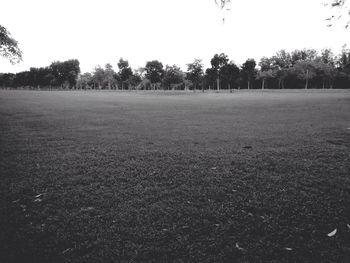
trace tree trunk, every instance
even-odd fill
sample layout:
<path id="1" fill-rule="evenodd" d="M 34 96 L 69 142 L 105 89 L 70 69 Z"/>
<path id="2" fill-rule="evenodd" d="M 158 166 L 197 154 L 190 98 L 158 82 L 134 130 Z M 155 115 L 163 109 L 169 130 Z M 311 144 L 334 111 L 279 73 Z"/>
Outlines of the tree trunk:
<path id="1" fill-rule="evenodd" d="M 323 80 L 322 89 L 325 89 L 325 80 Z"/>
<path id="2" fill-rule="evenodd" d="M 232 93 L 231 86 L 229 82 L 228 86 L 230 93 Z"/>
<path id="3" fill-rule="evenodd" d="M 217 78 L 217 92 L 219 92 L 220 88 L 220 81 L 218 76 Z"/>
<path id="4" fill-rule="evenodd" d="M 248 80 L 247 87 L 249 91 L 250 88 L 250 80 L 248 78 Z"/>
<path id="5" fill-rule="evenodd" d="M 308 89 L 308 85 L 309 77 L 308 79 L 309 72 L 307 69 L 306 74 L 306 78 L 305 89 Z"/>
<path id="6" fill-rule="evenodd" d="M 265 86 L 265 79 L 262 79 L 262 90 L 264 90 Z"/>

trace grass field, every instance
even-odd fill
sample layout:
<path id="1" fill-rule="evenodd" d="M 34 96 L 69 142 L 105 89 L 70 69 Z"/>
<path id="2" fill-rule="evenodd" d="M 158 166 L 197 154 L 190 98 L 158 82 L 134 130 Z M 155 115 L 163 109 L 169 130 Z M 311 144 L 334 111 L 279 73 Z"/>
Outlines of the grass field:
<path id="1" fill-rule="evenodd" d="M 267 262 L 350 262 L 350 91 L 266 91 L 226 93 L 136 92 L 4 91 L 0 92 L 0 262 Z M 336 228 L 335 236 L 327 236 Z"/>

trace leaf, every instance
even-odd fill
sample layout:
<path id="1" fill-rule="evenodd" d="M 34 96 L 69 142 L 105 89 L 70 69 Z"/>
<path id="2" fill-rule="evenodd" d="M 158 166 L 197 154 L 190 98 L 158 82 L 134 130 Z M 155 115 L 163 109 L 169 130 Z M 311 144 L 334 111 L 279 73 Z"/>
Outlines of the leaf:
<path id="1" fill-rule="evenodd" d="M 37 198 L 38 198 L 42 196 L 44 194 L 39 194 L 34 197 Z"/>
<path id="2" fill-rule="evenodd" d="M 347 226 L 350 230 L 350 225 L 348 224 L 347 225 Z"/>
<path id="3" fill-rule="evenodd" d="M 292 251 L 294 249 L 287 247 L 286 246 L 285 250 L 290 251 Z"/>
<path id="4" fill-rule="evenodd" d="M 332 237 L 337 233 L 337 229 L 334 229 L 333 231 L 327 234 L 329 236 L 327 237 Z"/>
<path id="5" fill-rule="evenodd" d="M 84 212 L 91 211 L 95 209 L 94 207 L 83 207 L 83 209 L 82 207 L 80 211 Z"/>
<path id="6" fill-rule="evenodd" d="M 245 249 L 241 247 L 240 247 L 238 243 L 235 244 L 237 245 L 235 245 L 237 249 L 241 251 L 245 251 Z"/>
<path id="7" fill-rule="evenodd" d="M 66 254 L 68 252 L 72 250 L 72 248 L 69 248 L 65 249 L 63 252 L 62 250 L 62 254 Z"/>

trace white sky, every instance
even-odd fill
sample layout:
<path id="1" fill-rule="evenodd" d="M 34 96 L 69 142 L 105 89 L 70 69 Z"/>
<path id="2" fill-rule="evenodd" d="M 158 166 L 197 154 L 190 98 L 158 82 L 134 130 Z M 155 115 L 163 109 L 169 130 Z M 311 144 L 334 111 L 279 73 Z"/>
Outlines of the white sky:
<path id="1" fill-rule="evenodd" d="M 313 48 L 320 50 L 326 47 L 332 48 L 335 53 L 339 52 L 344 44 L 350 45 L 350 29 L 346 30 L 342 21 L 328 28 L 325 19 L 334 12 L 321 4 L 326 0 L 232 0 L 230 6 L 231 10 L 225 12 L 226 22 L 222 23 L 222 13 L 215 4 L 214 0 L 29 0 L 4 0 L 1 4 L 0 24 L 6 27 L 19 43 L 24 55 L 23 62 L 17 65 L 12 65 L 3 58 L 0 58 L 0 72 L 18 72 L 32 67 L 48 66 L 52 61 L 78 58 L 83 72 L 90 72 L 98 64 L 103 66 L 109 61 L 116 70 L 119 57 L 127 58 L 133 68 L 144 66 L 146 61 L 157 59 L 165 64 L 177 64 L 185 70 L 187 64 L 197 58 L 202 58 L 205 66 L 209 66 L 210 58 L 216 53 L 225 52 L 235 63 L 242 64 L 248 57 L 258 60 L 263 56 L 270 56 L 280 49 Z"/>

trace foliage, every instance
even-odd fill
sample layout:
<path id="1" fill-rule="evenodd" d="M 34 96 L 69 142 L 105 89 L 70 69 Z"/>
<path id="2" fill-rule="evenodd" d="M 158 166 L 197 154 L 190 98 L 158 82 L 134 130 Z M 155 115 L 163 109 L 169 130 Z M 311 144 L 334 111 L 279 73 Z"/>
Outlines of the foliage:
<path id="1" fill-rule="evenodd" d="M 199 89 L 218 88 L 218 83 L 221 89 L 244 88 L 267 88 L 271 89 L 296 88 L 350 88 L 350 51 L 345 45 L 340 54 L 336 55 L 329 49 L 325 49 L 319 52 L 313 49 L 300 49 L 291 51 L 281 50 L 269 57 L 262 57 L 258 64 L 257 69 L 255 59 L 247 59 L 240 67 L 233 63 L 226 54 L 215 54 L 210 61 L 211 67 L 204 70 L 201 59 L 196 59 L 191 63 L 187 64 L 187 72 L 185 73 L 177 65 L 167 66 L 163 70 L 163 64 L 157 60 L 150 61 L 143 67 L 133 71 L 128 61 L 121 58 L 118 63 L 118 73 L 114 71 L 111 64 L 106 64 L 104 68 L 97 66 L 92 73 L 80 75 L 79 60 L 70 60 L 63 62 L 53 62 L 49 67 L 37 68 L 32 68 L 28 71 L 21 72 L 14 74 L 0 74 L 0 87 L 52 87 L 88 89 L 92 88 L 101 89 L 162 89 L 182 89 L 186 88 Z"/>
<path id="2" fill-rule="evenodd" d="M 12 38 L 10 32 L 4 27 L 0 25 L 0 56 L 7 58 L 12 64 L 19 63 L 22 59 L 22 52 L 20 49 L 16 40 Z"/>
<path id="3" fill-rule="evenodd" d="M 198 59 L 195 59 L 194 62 L 187 64 L 187 69 L 186 78 L 191 81 L 194 85 L 196 88 L 201 81 L 203 76 L 203 67 L 202 60 Z"/>
<path id="4" fill-rule="evenodd" d="M 146 72 L 145 77 L 151 81 L 151 83 L 158 83 L 162 81 L 163 75 L 164 73 L 163 64 L 157 60 L 153 60 L 146 63 L 145 70 Z"/>
<path id="5" fill-rule="evenodd" d="M 185 75 L 178 66 L 174 65 L 172 66 L 166 65 L 162 81 L 163 85 L 166 89 L 170 89 L 170 85 L 173 84 L 179 84 L 184 82 L 185 76 Z"/>
<path id="6" fill-rule="evenodd" d="M 239 84 L 240 76 L 240 71 L 239 67 L 232 62 L 231 62 L 222 66 L 220 70 L 220 75 L 222 79 L 223 85 L 222 84 L 223 87 L 232 88 L 237 88 Z"/>
<path id="7" fill-rule="evenodd" d="M 251 83 L 252 85 L 252 82 L 256 76 L 256 72 L 257 74 L 255 67 L 256 67 L 256 63 L 254 59 L 247 59 L 245 63 L 243 63 L 242 68 L 242 75 L 243 81 L 247 83 L 247 87 L 248 89 L 252 88 Z"/>
<path id="8" fill-rule="evenodd" d="M 334 21 L 346 16 L 348 18 L 344 18 L 348 21 L 345 24 L 345 28 L 348 28 L 350 25 L 350 8 L 347 6 L 346 5 L 347 0 L 332 0 L 324 5 L 329 6 L 331 6 L 332 9 L 337 9 L 338 13 L 333 15 L 326 19 L 327 20 L 331 23 L 328 24 L 328 26 L 332 26 Z"/>

